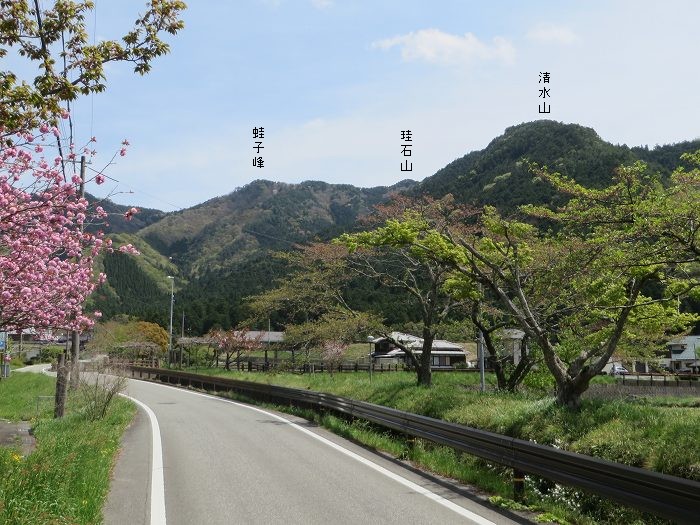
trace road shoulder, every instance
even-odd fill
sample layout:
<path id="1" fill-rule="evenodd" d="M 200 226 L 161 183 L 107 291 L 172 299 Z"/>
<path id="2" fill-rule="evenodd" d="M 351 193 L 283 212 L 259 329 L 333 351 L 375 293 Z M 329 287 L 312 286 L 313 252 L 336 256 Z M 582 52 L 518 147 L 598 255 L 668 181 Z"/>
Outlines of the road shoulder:
<path id="1" fill-rule="evenodd" d="M 151 430 L 149 420 L 143 409 L 139 407 L 132 423 L 126 430 L 123 436 L 119 453 L 117 457 L 110 484 L 110 490 L 103 511 L 105 525 L 122 525 L 126 523 L 133 525 L 146 525 L 150 523 L 150 468 Z"/>

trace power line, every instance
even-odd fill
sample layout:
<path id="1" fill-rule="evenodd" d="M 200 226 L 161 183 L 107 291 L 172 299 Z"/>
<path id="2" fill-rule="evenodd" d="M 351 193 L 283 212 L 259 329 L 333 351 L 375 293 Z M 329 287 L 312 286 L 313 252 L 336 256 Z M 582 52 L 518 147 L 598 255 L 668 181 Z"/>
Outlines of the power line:
<path id="1" fill-rule="evenodd" d="M 242 233 L 246 233 L 252 235 L 260 236 L 265 237 L 282 242 L 295 246 L 299 245 L 301 243 L 287 240 L 288 239 L 282 239 L 271 235 L 258 232 L 255 232 L 251 230 L 241 230 Z"/>

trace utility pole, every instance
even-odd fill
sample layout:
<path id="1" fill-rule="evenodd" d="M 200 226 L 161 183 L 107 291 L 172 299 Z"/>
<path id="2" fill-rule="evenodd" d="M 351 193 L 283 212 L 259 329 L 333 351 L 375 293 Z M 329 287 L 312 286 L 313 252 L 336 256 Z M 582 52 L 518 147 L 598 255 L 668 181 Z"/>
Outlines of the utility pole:
<path id="1" fill-rule="evenodd" d="M 74 329 L 71 333 L 70 368 L 70 382 L 69 386 L 70 390 L 77 390 L 80 378 L 79 362 L 80 350 L 80 332 Z M 82 154 L 80 161 L 80 176 L 79 197 L 84 199 L 85 189 L 86 167 L 86 157 Z M 84 225 L 81 223 L 80 228 L 81 234 L 84 230 Z"/>
<path id="2" fill-rule="evenodd" d="M 171 363 L 175 361 L 173 353 L 172 341 L 173 325 L 173 316 L 174 294 L 174 276 L 167 276 L 167 278 L 171 280 L 171 298 L 170 307 L 169 334 L 169 360 Z"/>
<path id="3" fill-rule="evenodd" d="M 479 362 L 480 376 L 480 391 L 485 393 L 485 379 L 484 346 L 484 340 L 483 333 L 479 328 L 478 333 L 477 349 Z"/>

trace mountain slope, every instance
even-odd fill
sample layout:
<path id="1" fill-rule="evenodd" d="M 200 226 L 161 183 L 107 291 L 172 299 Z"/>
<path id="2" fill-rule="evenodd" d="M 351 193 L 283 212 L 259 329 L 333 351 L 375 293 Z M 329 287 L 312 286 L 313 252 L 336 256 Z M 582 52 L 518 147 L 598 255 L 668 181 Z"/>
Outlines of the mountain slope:
<path id="1" fill-rule="evenodd" d="M 359 216 L 368 212 L 376 204 L 385 200 L 389 194 L 412 184 L 408 180 L 395 186 L 364 189 L 346 185 L 333 185 L 322 182 L 307 181 L 297 185 L 257 180 L 226 196 L 213 199 L 195 207 L 170 214 L 159 221 L 141 230 L 139 235 L 162 253 L 172 257 L 174 262 L 187 274 L 195 276 L 229 267 L 259 251 L 288 249 L 296 243 L 317 239 L 327 239 L 352 227 Z"/>
<path id="2" fill-rule="evenodd" d="M 523 159 L 547 166 L 552 170 L 558 171 L 585 185 L 599 187 L 609 184 L 615 168 L 638 160 L 645 160 L 651 168 L 667 175 L 679 162 L 680 153 L 700 149 L 700 141 L 660 147 L 650 150 L 646 148 L 630 148 L 625 145 L 614 145 L 602 140 L 593 129 L 574 124 L 567 124 L 546 120 L 540 120 L 507 128 L 504 134 L 494 139 L 485 149 L 472 152 L 452 162 L 432 176 L 425 179 L 411 191 L 415 194 L 428 194 L 434 197 L 441 197 L 451 192 L 459 202 L 494 205 L 504 211 L 510 211 L 523 204 L 559 203 L 561 199 L 549 186 L 534 180 Z"/>
<path id="3" fill-rule="evenodd" d="M 425 194 L 438 198 L 451 192 L 459 202 L 494 205 L 504 211 L 513 211 L 519 204 L 557 202 L 561 200 L 546 184 L 534 181 L 523 159 L 543 164 L 584 184 L 599 187 L 609 184 L 615 168 L 621 164 L 642 160 L 666 177 L 677 164 L 682 153 L 700 149 L 700 140 L 653 148 L 613 145 L 602 140 L 591 128 L 543 120 L 510 127 L 481 151 L 474 151 L 454 161 L 423 182 L 403 181 L 394 186 L 363 189 L 347 185 L 333 185 L 321 182 L 289 184 L 257 180 L 227 195 L 178 212 L 163 215 L 157 221 L 157 209 L 141 217 L 147 224 L 134 235 L 122 238 L 123 242 L 133 242 L 144 254 L 132 264 L 123 260 L 120 253 L 105 261 L 110 285 L 102 288 L 102 306 L 111 313 L 126 312 L 167 324 L 170 285 L 165 276 L 176 275 L 175 318 L 186 313 L 186 326 L 194 333 L 202 333 L 214 326 L 230 327 L 245 318 L 245 297 L 269 288 L 287 272 L 284 263 L 269 256 L 272 251 L 291 249 L 295 244 L 316 240 L 326 240 L 357 227 L 357 219 L 394 193 L 401 191 L 416 195 Z"/>
<path id="4" fill-rule="evenodd" d="M 149 225 L 157 222 L 166 216 L 165 212 L 159 210 L 147 208 L 139 208 L 139 212 L 133 216 L 131 220 L 125 220 L 124 213 L 132 207 L 113 203 L 109 198 L 98 198 L 86 192 L 86 197 L 90 203 L 100 206 L 107 212 L 108 216 L 105 223 L 91 225 L 88 229 L 95 230 L 101 229 L 105 234 L 116 233 L 134 233 Z"/>

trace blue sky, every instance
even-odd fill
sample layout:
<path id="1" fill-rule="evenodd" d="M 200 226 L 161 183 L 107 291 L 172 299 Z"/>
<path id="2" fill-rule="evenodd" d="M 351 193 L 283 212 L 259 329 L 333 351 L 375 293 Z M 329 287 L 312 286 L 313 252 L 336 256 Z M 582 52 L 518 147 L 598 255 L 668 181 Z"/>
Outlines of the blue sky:
<path id="1" fill-rule="evenodd" d="M 124 137 L 132 143 L 128 155 L 109 168 L 108 175 L 119 181 L 88 189 L 101 195 L 111 191 L 116 202 L 173 211 L 225 194 L 258 178 L 295 183 L 309 179 L 363 186 L 390 185 L 404 178 L 422 179 L 471 150 L 482 148 L 511 125 L 540 118 L 538 72 L 550 71 L 551 119 L 591 126 L 608 142 L 648 146 L 698 138 L 700 120 L 697 22 L 700 18 L 700 3 L 693 1 L 596 1 L 578 2 L 460 1 L 238 0 L 234 2 L 191 0 L 184 16 L 186 28 L 171 39 L 172 53 L 155 61 L 151 74 L 137 77 L 122 63 L 108 66 L 108 91 L 80 101 L 73 110 L 78 139 L 96 135 L 101 160 L 106 162 Z M 96 20 L 88 20 L 99 39 L 119 37 L 142 8 L 143 0 L 114 1 L 96 0 Z M 413 130 L 412 172 L 401 172 L 401 129 Z M 264 168 L 254 168 L 252 127 L 264 126 Z"/>

